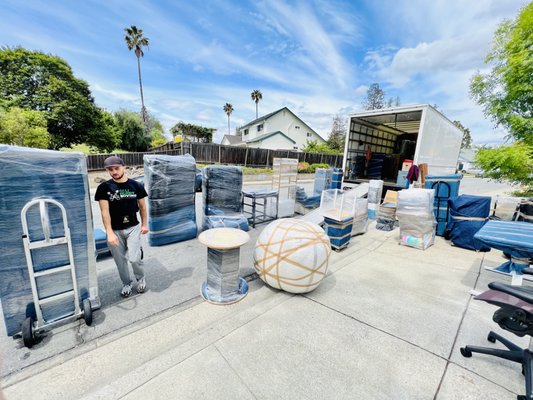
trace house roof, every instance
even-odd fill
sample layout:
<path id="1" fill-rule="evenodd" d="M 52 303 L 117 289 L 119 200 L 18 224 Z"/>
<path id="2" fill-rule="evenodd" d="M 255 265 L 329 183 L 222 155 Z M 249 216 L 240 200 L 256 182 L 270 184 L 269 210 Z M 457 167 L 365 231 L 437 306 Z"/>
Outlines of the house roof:
<path id="1" fill-rule="evenodd" d="M 276 131 L 276 132 L 267 133 L 246 141 L 243 142 L 248 143 L 260 142 L 272 136 L 279 135 L 281 135 L 287 139 L 294 144 L 296 144 L 296 142 L 292 139 L 280 131 Z"/>
<path id="2" fill-rule="evenodd" d="M 239 129 L 243 129 L 250 126 L 257 124 L 286 109 L 294 115 L 295 114 L 286 107 L 284 107 L 271 113 L 267 114 L 252 121 L 245 125 L 240 127 Z"/>
<path id="3" fill-rule="evenodd" d="M 224 135 L 222 139 L 223 142 L 226 138 L 230 145 L 238 144 L 242 142 L 242 140 L 240 136 L 234 135 Z"/>

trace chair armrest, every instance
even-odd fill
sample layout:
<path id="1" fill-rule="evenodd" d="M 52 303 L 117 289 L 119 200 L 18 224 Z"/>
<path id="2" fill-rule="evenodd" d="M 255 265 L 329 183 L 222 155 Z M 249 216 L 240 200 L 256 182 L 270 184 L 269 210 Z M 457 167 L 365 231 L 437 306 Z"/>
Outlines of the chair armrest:
<path id="1" fill-rule="evenodd" d="M 533 268 L 529 267 L 522 269 L 522 272 L 525 274 L 533 275 Z"/>

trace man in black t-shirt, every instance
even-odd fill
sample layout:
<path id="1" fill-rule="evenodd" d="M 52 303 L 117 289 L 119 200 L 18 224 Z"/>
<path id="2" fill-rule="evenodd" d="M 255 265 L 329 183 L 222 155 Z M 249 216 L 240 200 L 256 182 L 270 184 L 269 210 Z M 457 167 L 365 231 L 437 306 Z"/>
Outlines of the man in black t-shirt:
<path id="1" fill-rule="evenodd" d="M 97 189 L 95 199 L 99 204 L 110 250 L 115 261 L 123 286 L 121 294 L 124 298 L 131 295 L 133 283 L 131 279 L 128 264 L 131 263 L 137 286 L 137 292 L 141 293 L 145 291 L 146 287 L 145 275 L 142 266 L 141 234 L 146 234 L 148 230 L 147 225 L 147 214 L 145 202 L 146 192 L 142 184 L 128 178 L 125 174 L 125 168 L 123 160 L 116 156 L 110 156 L 104 162 L 104 166 L 112 178 L 100 184 Z M 140 211 L 141 221 L 140 225 L 137 217 L 137 211 Z"/>

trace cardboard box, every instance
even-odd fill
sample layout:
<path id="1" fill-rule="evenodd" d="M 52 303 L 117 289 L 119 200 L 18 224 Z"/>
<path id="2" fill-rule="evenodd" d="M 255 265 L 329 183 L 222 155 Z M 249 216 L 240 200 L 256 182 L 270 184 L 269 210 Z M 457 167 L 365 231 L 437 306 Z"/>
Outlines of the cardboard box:
<path id="1" fill-rule="evenodd" d="M 409 171 L 410 167 L 412 166 L 413 162 L 412 160 L 407 160 L 406 158 L 402 164 L 402 171 Z"/>

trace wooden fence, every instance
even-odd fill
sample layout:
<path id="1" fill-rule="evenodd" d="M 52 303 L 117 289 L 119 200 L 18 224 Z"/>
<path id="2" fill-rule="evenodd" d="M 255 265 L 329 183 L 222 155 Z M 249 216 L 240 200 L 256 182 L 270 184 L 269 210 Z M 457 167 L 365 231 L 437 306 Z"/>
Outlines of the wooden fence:
<path id="1" fill-rule="evenodd" d="M 195 159 L 197 163 L 208 164 L 224 164 L 239 165 L 251 167 L 272 167 L 273 158 L 296 158 L 301 162 L 306 162 L 310 164 L 319 163 L 324 163 L 336 167 L 341 167 L 343 156 L 341 153 L 336 155 L 317 153 L 309 153 L 286 150 L 275 150 L 230 146 L 207 143 L 185 142 L 179 144 L 171 143 L 155 148 L 148 152 L 126 153 L 120 154 L 120 156 L 128 166 L 143 166 L 143 156 L 146 154 L 165 154 L 174 155 L 191 154 Z M 88 155 L 88 171 L 103 169 L 103 162 L 110 154 Z"/>

